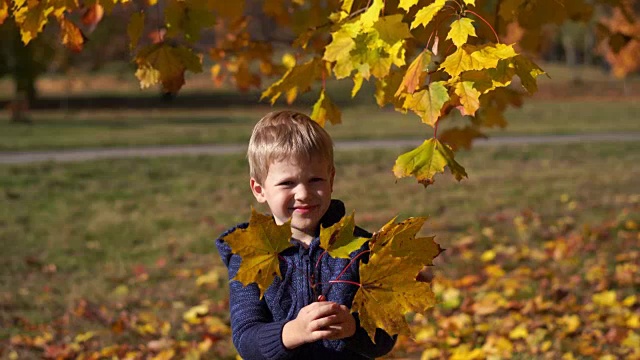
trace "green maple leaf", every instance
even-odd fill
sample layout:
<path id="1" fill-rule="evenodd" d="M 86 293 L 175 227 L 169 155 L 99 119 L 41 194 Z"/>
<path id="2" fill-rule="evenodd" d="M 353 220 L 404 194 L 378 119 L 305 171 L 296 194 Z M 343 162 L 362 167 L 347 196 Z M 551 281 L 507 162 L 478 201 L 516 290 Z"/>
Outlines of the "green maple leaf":
<path id="1" fill-rule="evenodd" d="M 522 85 L 531 95 L 537 91 L 537 76 L 544 74 L 546 74 L 541 68 L 532 61 L 522 55 L 518 55 L 512 59 L 515 70 L 516 73 L 521 80 Z"/>
<path id="2" fill-rule="evenodd" d="M 467 42 L 469 36 L 473 36 L 476 37 L 475 29 L 473 25 L 473 20 L 466 18 L 462 17 L 451 24 L 451 28 L 447 36 L 447 39 L 451 39 L 456 47 L 460 47 Z"/>
<path id="3" fill-rule="evenodd" d="M 127 28 L 127 33 L 129 37 L 130 41 L 130 49 L 134 50 L 137 46 L 140 38 L 144 29 L 145 16 L 145 12 L 135 12 L 131 14 L 131 16 Z"/>
<path id="4" fill-rule="evenodd" d="M 353 214 L 351 215 L 345 216 L 337 223 L 327 228 L 321 228 L 320 235 L 320 246 L 328 252 L 333 258 L 349 258 L 349 255 L 354 251 L 358 250 L 368 239 L 354 236 L 355 223 Z"/>
<path id="5" fill-rule="evenodd" d="M 140 50 L 137 55 L 135 60 L 138 65 L 139 71 L 135 74 L 149 74 L 153 71 L 144 71 L 145 67 L 154 69 L 158 72 L 157 77 L 162 84 L 165 90 L 171 92 L 176 92 L 181 88 L 184 83 L 184 72 L 187 70 L 197 73 L 202 71 L 202 67 L 198 56 L 194 54 L 192 50 L 183 46 L 173 46 L 161 41 L 161 43 L 150 45 Z M 141 83 L 148 81 L 151 77 L 147 76 L 143 78 L 139 76 Z"/>
<path id="6" fill-rule="evenodd" d="M 165 8 L 165 24 L 168 36 L 177 36 L 181 31 L 184 35 L 184 38 L 189 41 L 195 41 L 199 40 L 202 30 L 203 29 L 211 27 L 217 22 L 213 12 L 210 10 L 206 1 L 199 1 L 193 0 L 189 1 L 173 0 L 169 0 Z"/>
<path id="7" fill-rule="evenodd" d="M 390 45 L 393 45 L 402 40 L 412 37 L 407 24 L 402 21 L 403 17 L 401 14 L 396 14 L 379 18 L 380 19 L 374 23 L 373 27 L 378 33 L 380 39 Z"/>
<path id="8" fill-rule="evenodd" d="M 233 253 L 239 255 L 242 259 L 239 270 L 233 279 L 238 281 L 245 286 L 254 282 L 258 285 L 261 298 L 276 276 L 281 277 L 279 262 L 279 253 L 292 246 L 290 242 L 291 234 L 290 221 L 282 225 L 277 225 L 272 216 L 263 215 L 258 213 L 252 207 L 252 214 L 249 222 L 249 226 L 245 229 L 238 229 L 222 239 L 229 244 Z"/>
<path id="9" fill-rule="evenodd" d="M 451 146 L 453 150 L 457 150 L 461 148 L 470 149 L 472 144 L 473 140 L 477 138 L 487 138 L 487 136 L 482 133 L 474 127 L 467 126 L 461 129 L 457 127 L 445 130 L 438 135 L 440 141 Z"/>
<path id="10" fill-rule="evenodd" d="M 451 173 L 455 176 L 458 181 L 467 176 L 466 172 L 462 166 L 454 160 L 454 154 L 450 147 L 433 138 L 425 141 L 417 148 L 399 156 L 393 168 L 394 175 L 398 178 L 409 176 L 415 176 L 418 181 L 426 187 L 434 182 L 433 178 L 438 173 L 444 172 L 444 167 L 449 166 Z"/>

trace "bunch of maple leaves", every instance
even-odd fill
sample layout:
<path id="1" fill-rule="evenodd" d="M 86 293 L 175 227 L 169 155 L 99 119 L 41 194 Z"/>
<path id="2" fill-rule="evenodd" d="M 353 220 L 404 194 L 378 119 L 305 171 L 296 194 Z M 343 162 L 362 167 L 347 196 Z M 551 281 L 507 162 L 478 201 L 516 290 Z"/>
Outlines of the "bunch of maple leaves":
<path id="1" fill-rule="evenodd" d="M 589 20 L 593 7 L 592 1 L 520 0 L 394 0 L 264 0 L 260 11 L 295 39 L 285 41 L 285 55 L 278 59 L 280 39 L 256 40 L 250 33 L 250 23 L 257 21 L 248 14 L 256 4 L 243 1 L 225 2 L 213 0 L 168 0 L 161 8 L 156 0 L 137 1 L 115 0 L 86 2 L 47 0 L 38 1 L 0 0 L 0 25 L 11 16 L 20 30 L 25 45 L 38 35 L 51 18 L 58 22 L 61 41 L 74 51 L 81 51 L 89 31 L 117 6 L 123 7 L 129 15 L 127 30 L 141 88 L 161 84 L 165 91 L 175 93 L 184 85 L 186 71 L 202 73 L 205 56 L 212 61 L 210 71 L 215 85 L 230 80 L 241 90 L 262 88 L 262 78 L 282 76 L 262 92 L 262 98 L 274 102 L 283 95 L 289 105 L 301 94 L 320 84 L 320 92 L 312 110 L 312 118 L 322 124 L 328 121 L 335 125 L 342 121 L 340 109 L 332 100 L 326 85 L 331 78 L 353 80 L 352 97 L 360 91 L 365 80 L 375 83 L 375 99 L 380 108 L 389 105 L 399 112 L 413 112 L 434 133 L 422 145 L 398 157 L 392 169 L 396 177 L 414 176 L 424 187 L 433 184 L 435 175 L 448 168 L 457 181 L 467 177 L 464 167 L 455 160 L 455 151 L 460 148 L 469 148 L 474 139 L 485 137 L 481 129 L 508 125 L 503 113 L 510 106 L 520 106 L 525 92 L 532 93 L 537 90 L 537 77 L 545 72 L 517 49 L 535 51 L 539 44 L 543 26 L 548 23 L 559 24 L 568 19 Z M 635 0 L 600 0 L 623 15 L 626 21 L 603 22 L 604 33 L 613 49 L 608 54 L 617 74 L 624 75 L 637 67 L 637 29 L 632 11 Z M 465 125 L 438 132 L 438 126 L 455 108 L 467 121 Z M 219 28 L 215 46 L 203 51 L 198 44 L 203 29 Z M 143 35 L 151 26 L 155 35 L 150 45 Z M 82 12 L 81 25 L 74 22 L 75 12 Z M 517 40 L 508 30 L 519 28 Z M 519 43 L 503 44 L 505 38 Z"/>
<path id="2" fill-rule="evenodd" d="M 432 261 L 442 250 L 432 237 L 415 237 L 427 219 L 423 217 L 411 218 L 397 224 L 394 218 L 383 226 L 371 239 L 355 237 L 353 233 L 355 228 L 354 215 L 345 215 L 339 222 L 327 228 L 320 228 L 320 246 L 326 254 L 335 258 L 347 258 L 369 240 L 369 250 L 364 250 L 356 255 L 343 271 L 352 266 L 359 266 L 360 282 L 352 285 L 359 287 L 352 304 L 352 311 L 359 313 L 361 324 L 373 341 L 376 328 L 380 328 L 391 334 L 411 334 L 405 315 L 409 313 L 423 314 L 435 304 L 435 298 L 429 284 L 415 280 L 419 271 L 425 266 L 433 265 Z M 256 282 L 262 297 L 277 275 L 281 277 L 280 268 L 281 252 L 292 246 L 290 222 L 278 226 L 271 216 L 263 215 L 252 210 L 249 226 L 231 233 L 224 238 L 234 252 L 242 258 L 239 270 L 234 279 L 246 286 Z M 356 262 L 364 255 L 368 256 L 368 262 Z M 342 282 L 339 277 L 328 282 Z"/>
<path id="3" fill-rule="evenodd" d="M 484 10 L 482 0 L 451 0 L 419 1 L 350 0 L 325 2 L 320 0 L 264 1 L 262 11 L 295 36 L 291 49 L 296 49 L 294 55 L 288 54 L 280 61 L 274 59 L 274 45 L 268 41 L 261 43 L 253 40 L 248 31 L 250 19 L 244 12 L 245 3 L 241 1 L 231 5 L 211 0 L 169 0 L 164 7 L 162 29 L 151 45 L 142 41 L 144 29 L 153 21 L 148 16 L 161 12 L 155 0 L 148 0 L 142 5 L 120 0 L 94 2 L 82 6 L 74 1 L 52 1 L 0 0 L 0 23 L 12 14 L 26 44 L 37 35 L 52 16 L 60 25 L 61 41 L 76 51 L 82 49 L 85 34 L 71 19 L 74 11 L 83 11 L 83 24 L 93 26 L 117 5 L 129 8 L 130 16 L 127 31 L 137 67 L 136 74 L 143 88 L 160 83 L 167 92 L 176 92 L 183 86 L 185 71 L 201 72 L 204 55 L 208 55 L 214 63 L 210 70 L 215 80 L 229 74 L 241 90 L 260 86 L 261 81 L 255 69 L 263 76 L 283 75 L 261 94 L 273 103 L 284 93 L 289 104 L 317 83 L 321 84 L 318 100 L 313 107 L 312 118 L 322 124 L 328 121 L 335 124 L 342 122 L 340 110 L 330 97 L 326 87 L 327 79 L 353 79 L 352 97 L 359 92 L 365 80 L 375 82 L 377 103 L 382 107 L 390 103 L 398 112 L 415 112 L 423 123 L 433 128 L 433 136 L 417 148 L 400 156 L 392 169 L 396 177 L 412 176 L 425 186 L 434 183 L 434 176 L 448 167 L 458 181 L 468 176 L 463 167 L 454 160 L 454 149 L 470 146 L 473 139 L 484 136 L 478 128 L 506 125 L 502 112 L 509 106 L 519 104 L 522 94 L 508 87 L 516 75 L 528 93 L 536 90 L 536 77 L 544 72 L 536 65 L 515 51 L 514 45 L 501 43 L 499 35 L 486 19 L 492 14 Z M 221 23 L 226 30 L 216 46 L 202 54 L 195 50 L 202 30 Z M 455 108 L 470 120 L 469 125 L 439 134 L 437 124 Z"/>

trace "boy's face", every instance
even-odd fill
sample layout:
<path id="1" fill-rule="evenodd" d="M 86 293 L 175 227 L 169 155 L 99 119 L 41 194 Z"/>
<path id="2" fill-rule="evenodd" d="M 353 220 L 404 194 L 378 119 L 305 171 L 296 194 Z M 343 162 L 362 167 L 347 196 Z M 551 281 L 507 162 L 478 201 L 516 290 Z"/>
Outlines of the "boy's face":
<path id="1" fill-rule="evenodd" d="M 316 156 L 307 161 L 300 161 L 290 160 L 276 161 L 270 164 L 267 175 L 262 184 L 258 183 L 256 179 L 251 178 L 250 183 L 253 193 L 259 203 L 267 203 L 278 226 L 291 219 L 292 237 L 307 244 L 315 237 L 319 222 L 329 206 L 330 202 L 335 171 L 329 162 Z"/>

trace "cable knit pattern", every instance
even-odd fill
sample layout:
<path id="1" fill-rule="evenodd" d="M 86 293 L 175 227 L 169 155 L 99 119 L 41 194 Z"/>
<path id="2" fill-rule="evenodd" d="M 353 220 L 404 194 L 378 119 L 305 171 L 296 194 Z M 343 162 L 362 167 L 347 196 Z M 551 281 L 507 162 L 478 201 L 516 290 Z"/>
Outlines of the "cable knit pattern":
<path id="1" fill-rule="evenodd" d="M 258 286 L 254 283 L 245 287 L 237 281 L 231 281 L 238 271 L 241 259 L 238 255 L 232 254 L 229 245 L 223 241 L 224 237 L 237 229 L 245 229 L 249 224 L 243 223 L 227 231 L 216 240 L 218 251 L 229 272 L 230 302 L 230 311 L 233 342 L 241 357 L 246 360 L 259 359 L 364 359 L 382 356 L 392 350 L 396 339 L 379 329 L 375 333 L 375 345 L 359 325 L 357 314 L 355 314 L 357 329 L 355 334 L 350 338 L 332 341 L 326 340 L 303 345 L 293 350 L 286 349 L 282 342 L 282 330 L 286 322 L 295 319 L 300 309 L 314 301 L 322 293 L 328 300 L 351 307 L 353 299 L 358 288 L 354 285 L 342 283 L 329 284 L 348 264 L 350 260 L 333 258 L 326 254 L 320 258 L 324 250 L 319 247 L 319 238 L 314 239 L 307 249 L 295 242 L 295 246 L 280 253 L 285 260 L 280 262 L 281 278 L 277 277 L 265 293 L 264 298 L 260 300 Z M 345 212 L 344 205 L 339 200 L 332 200 L 331 205 L 321 221 L 322 227 L 328 227 L 341 219 Z M 347 270 L 341 279 L 359 282 L 358 262 Z M 360 237 L 372 237 L 369 233 L 357 227 L 353 234 Z M 351 258 L 368 249 L 366 242 L 362 248 L 352 253 Z M 369 256 L 363 255 L 358 261 L 367 261 Z"/>

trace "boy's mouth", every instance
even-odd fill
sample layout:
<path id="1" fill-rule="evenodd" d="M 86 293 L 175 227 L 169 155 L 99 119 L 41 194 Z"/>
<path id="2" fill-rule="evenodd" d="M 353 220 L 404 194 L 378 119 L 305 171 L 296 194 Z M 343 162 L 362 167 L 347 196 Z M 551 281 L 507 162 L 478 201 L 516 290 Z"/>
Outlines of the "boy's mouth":
<path id="1" fill-rule="evenodd" d="M 303 213 L 308 213 L 316 209 L 317 207 L 317 205 L 306 205 L 304 206 L 297 206 L 293 207 L 293 211 L 295 212 L 305 214 Z"/>

